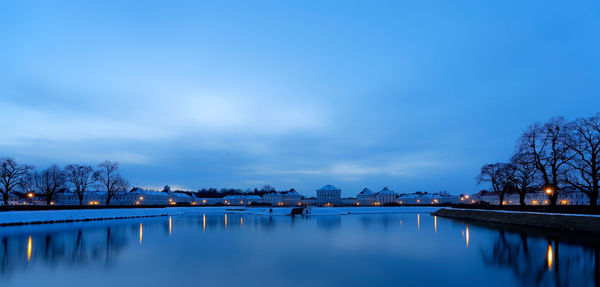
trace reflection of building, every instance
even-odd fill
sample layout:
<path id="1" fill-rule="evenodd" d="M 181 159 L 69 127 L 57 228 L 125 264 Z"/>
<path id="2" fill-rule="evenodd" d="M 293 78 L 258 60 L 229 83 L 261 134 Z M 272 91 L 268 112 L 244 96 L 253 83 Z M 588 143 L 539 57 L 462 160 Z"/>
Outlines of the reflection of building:
<path id="1" fill-rule="evenodd" d="M 384 187 L 381 191 L 376 194 L 376 204 L 379 205 L 392 204 L 396 202 L 396 193 L 386 187 Z"/>
<path id="2" fill-rule="evenodd" d="M 357 201 L 359 205 L 366 206 L 374 205 L 376 198 L 375 194 L 369 189 L 368 188 L 364 188 L 357 196 Z"/>
<path id="3" fill-rule="evenodd" d="M 317 190 L 317 203 L 318 205 L 329 206 L 338 206 L 342 205 L 341 198 L 341 190 L 338 188 L 334 186 L 330 185 L 327 185 Z"/>

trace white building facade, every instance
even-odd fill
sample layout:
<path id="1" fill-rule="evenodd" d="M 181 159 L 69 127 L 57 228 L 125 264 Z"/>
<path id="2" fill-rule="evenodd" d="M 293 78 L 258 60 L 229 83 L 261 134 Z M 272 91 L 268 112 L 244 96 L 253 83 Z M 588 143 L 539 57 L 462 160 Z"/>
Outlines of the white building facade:
<path id="1" fill-rule="evenodd" d="M 317 205 L 326 206 L 342 206 L 341 195 L 341 189 L 331 185 L 327 185 L 317 190 Z"/>

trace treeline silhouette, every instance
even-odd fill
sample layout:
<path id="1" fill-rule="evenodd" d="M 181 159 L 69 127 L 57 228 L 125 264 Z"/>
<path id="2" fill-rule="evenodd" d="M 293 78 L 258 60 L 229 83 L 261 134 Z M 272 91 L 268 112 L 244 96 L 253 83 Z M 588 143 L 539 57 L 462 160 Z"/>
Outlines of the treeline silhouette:
<path id="1" fill-rule="evenodd" d="M 546 191 L 551 206 L 556 206 L 560 195 L 571 192 L 579 192 L 585 194 L 589 199 L 590 206 L 597 206 L 600 182 L 600 113 L 590 117 L 578 118 L 572 121 L 568 121 L 562 117 L 552 118 L 544 123 L 536 123 L 528 127 L 517 141 L 516 150 L 508 162 L 501 162 L 484 165 L 476 179 L 480 183 L 486 182 L 491 186 L 490 190 L 499 197 L 499 203 L 503 204 L 505 195 L 511 193 L 519 194 L 520 204 L 525 205 L 526 194 L 542 190 Z"/>

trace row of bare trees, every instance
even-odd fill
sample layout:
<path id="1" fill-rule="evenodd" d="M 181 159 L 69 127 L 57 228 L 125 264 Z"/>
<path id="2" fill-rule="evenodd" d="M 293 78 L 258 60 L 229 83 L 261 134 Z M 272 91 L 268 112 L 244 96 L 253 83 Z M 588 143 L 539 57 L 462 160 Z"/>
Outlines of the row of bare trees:
<path id="1" fill-rule="evenodd" d="M 517 148 L 509 163 L 497 163 L 484 165 L 477 179 L 479 183 L 486 182 L 491 185 L 491 190 L 498 195 L 501 205 L 504 201 L 504 196 L 509 193 L 518 193 L 520 198 L 520 204 L 525 205 L 526 194 L 541 189 L 547 190 L 548 198 L 552 206 L 556 206 L 559 195 L 569 192 L 581 192 L 589 198 L 590 205 L 596 206 L 599 197 L 600 177 L 600 113 L 593 116 L 568 121 L 561 117 L 553 118 L 544 123 L 536 123 L 530 126 L 517 141 Z"/>
<path id="2" fill-rule="evenodd" d="M 9 195 L 14 194 L 24 196 L 31 194 L 43 198 L 47 204 L 50 204 L 58 191 L 65 189 L 72 189 L 77 194 L 80 204 L 82 204 L 86 191 L 93 186 L 102 189 L 107 193 L 106 204 L 110 204 L 111 200 L 117 192 L 129 189 L 129 183 L 120 174 L 118 170 L 119 163 L 107 160 L 100 163 L 95 170 L 92 166 L 88 165 L 73 164 L 67 165 L 64 169 L 55 164 L 45 169 L 37 171 L 33 166 L 18 163 L 13 158 L 0 158 L 0 192 L 5 205 L 9 204 Z"/>

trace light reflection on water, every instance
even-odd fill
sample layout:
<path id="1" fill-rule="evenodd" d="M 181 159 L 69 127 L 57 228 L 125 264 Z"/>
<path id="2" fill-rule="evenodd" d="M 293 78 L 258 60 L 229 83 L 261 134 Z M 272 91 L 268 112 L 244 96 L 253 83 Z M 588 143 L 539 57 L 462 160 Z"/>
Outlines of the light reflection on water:
<path id="1" fill-rule="evenodd" d="M 573 238 L 526 229 L 483 226 L 477 223 L 465 223 L 423 214 L 398 214 L 298 217 L 278 217 L 231 214 L 205 214 L 139 219 L 0 228 L 0 282 L 6 286 L 165 286 L 173 284 L 235 286 L 416 286 L 600 286 L 600 246 L 595 238 Z"/>

